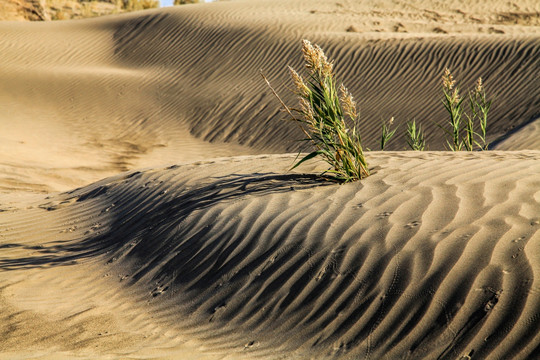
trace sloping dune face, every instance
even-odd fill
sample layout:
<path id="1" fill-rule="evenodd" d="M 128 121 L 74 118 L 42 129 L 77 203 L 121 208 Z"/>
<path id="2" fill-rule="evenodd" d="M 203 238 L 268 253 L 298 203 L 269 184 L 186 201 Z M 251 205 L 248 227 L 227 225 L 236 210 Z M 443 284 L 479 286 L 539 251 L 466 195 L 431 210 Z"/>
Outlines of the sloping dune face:
<path id="1" fill-rule="evenodd" d="M 393 5 L 383 1 L 371 7 L 351 1 L 340 5 L 309 1 L 279 2 L 257 1 L 207 4 L 133 14 L 95 20 L 33 24 L 1 23 L 0 96 L 1 122 L 6 130 L 2 144 L 4 175 L 0 185 L 6 189 L 17 186 L 24 190 L 44 191 L 65 190 L 129 169 L 230 155 L 297 151 L 302 134 L 294 124 L 286 122 L 277 102 L 258 73 L 263 71 L 287 103 L 293 105 L 297 102 L 289 90 L 287 64 L 301 70 L 301 40 L 305 38 L 321 45 L 336 64 L 336 73 L 356 98 L 361 112 L 360 131 L 367 147 L 377 151 L 381 122 L 394 117 L 399 133 L 388 145 L 389 150 L 405 150 L 405 122 L 414 119 L 424 127 L 429 148 L 437 151 L 445 147 L 444 132 L 437 125 L 448 120 L 441 102 L 441 76 L 445 67 L 450 67 L 462 87 L 462 95 L 481 75 L 490 97 L 496 99 L 489 116 L 488 139 L 494 141 L 538 118 L 540 108 L 538 18 L 538 4 L 524 2 L 517 13 L 504 5 L 488 5 L 489 9 L 462 8 L 463 4 Z M 498 34 L 489 34 L 491 28 L 498 30 Z M 39 159 L 34 150 L 40 148 Z"/>
<path id="2" fill-rule="evenodd" d="M 91 276 L 96 293 L 106 284 L 130 296 L 129 303 L 145 306 L 162 328 L 193 339 L 203 355 L 241 357 L 416 359 L 497 358 L 530 359 L 538 350 L 540 246 L 540 154 L 536 152 L 497 152 L 458 155 L 438 153 L 381 153 L 371 155 L 375 174 L 359 183 L 338 185 L 304 173 L 281 174 L 295 157 L 232 158 L 140 172 L 110 178 L 87 187 L 49 198 L 32 209 L 0 213 L 1 221 L 12 225 L 3 232 L 3 240 L 10 244 L 0 265 L 4 271 L 30 274 L 36 266 L 51 271 L 63 264 L 66 283 L 90 262 L 96 265 Z M 42 234 L 28 232 L 30 221 L 36 227 L 55 228 L 56 242 L 43 241 Z M 40 297 L 21 293 L 14 284 L 3 291 L 27 303 Z M 79 300 L 79 307 L 90 301 L 90 295 Z M 109 330 L 112 336 L 119 336 L 120 331 Z M 42 304 L 41 312 L 53 311 Z"/>
<path id="3" fill-rule="evenodd" d="M 445 1 L 262 0 L 221 2 L 183 6 L 90 20 L 28 24 L 0 22 L 0 359 L 137 358 L 184 359 L 534 359 L 540 351 L 540 41 L 539 2 L 530 0 L 477 2 Z M 287 103 L 294 104 L 286 66 L 302 69 L 301 39 L 318 43 L 335 62 L 335 72 L 357 99 L 361 115 L 359 126 L 365 146 L 376 151 L 382 122 L 394 117 L 399 131 L 386 149 L 404 150 L 405 121 L 415 119 L 425 129 L 430 150 L 444 149 L 444 132 L 438 126 L 448 118 L 441 103 L 441 75 L 448 66 L 462 86 L 462 95 L 481 76 L 492 103 L 487 134 L 495 152 L 365 152 L 372 175 L 358 182 L 339 185 L 320 175 L 328 167 L 315 161 L 290 170 L 304 135 L 295 125 L 286 121 L 278 103 L 260 76 L 261 69 Z"/>
<path id="4" fill-rule="evenodd" d="M 293 95 L 288 89 L 292 86 L 286 66 L 302 69 L 300 47 L 302 38 L 307 38 L 321 45 L 330 57 L 336 60 L 336 73 L 357 98 L 361 111 L 361 131 L 368 147 L 376 149 L 381 123 L 394 117 L 403 128 L 407 120 L 416 119 L 424 125 L 432 148 L 438 150 L 444 147 L 443 133 L 436 124 L 443 124 L 447 116 L 441 104 L 441 76 L 446 66 L 451 68 L 458 76 L 464 88 L 470 88 L 480 75 L 489 88 L 490 96 L 510 102 L 502 106 L 494 106 L 491 113 L 490 138 L 496 139 L 514 128 L 538 117 L 540 92 L 536 80 L 540 74 L 538 60 L 540 53 L 538 37 L 434 37 L 423 34 L 405 38 L 383 40 L 332 32 L 324 28 L 324 21 L 314 32 L 307 8 L 296 10 L 297 18 L 292 17 L 280 22 L 258 24 L 256 32 L 239 25 L 246 19 L 220 19 L 217 29 L 213 18 L 181 16 L 171 18 L 162 13 L 160 17 L 148 16 L 135 22 L 127 22 L 116 37 L 118 56 L 127 63 L 158 67 L 173 63 L 175 67 L 166 72 L 167 76 L 173 75 L 179 83 L 173 93 L 186 102 L 173 112 L 178 113 L 189 109 L 188 125 L 192 134 L 209 141 L 239 142 L 253 147 L 282 152 L 298 150 L 298 145 L 292 141 L 302 135 L 291 123 L 275 121 L 286 116 L 280 113 L 278 103 L 258 76 L 260 70 L 267 75 L 288 104 L 297 105 Z M 400 137 L 392 146 L 400 150 L 405 149 L 405 140 Z M 173 39 L 163 36 L 163 31 L 175 35 Z M 138 37 L 153 39 L 147 42 L 137 41 Z M 204 20 L 211 22 L 207 29 L 204 25 Z M 182 41 L 184 36 L 196 41 Z M 306 22 L 297 23 L 298 17 Z M 210 58 L 211 66 L 206 66 Z"/>

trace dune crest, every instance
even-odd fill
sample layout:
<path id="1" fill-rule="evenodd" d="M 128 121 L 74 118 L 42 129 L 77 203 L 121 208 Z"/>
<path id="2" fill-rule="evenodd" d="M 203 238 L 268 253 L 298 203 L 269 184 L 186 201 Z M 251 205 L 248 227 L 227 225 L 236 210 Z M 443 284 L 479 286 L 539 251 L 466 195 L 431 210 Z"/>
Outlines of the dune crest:
<path id="1" fill-rule="evenodd" d="M 17 255 L 0 261 L 3 271 L 31 274 L 38 267 L 66 266 L 70 274 L 78 274 L 77 268 L 93 264 L 99 273 L 112 277 L 117 293 L 137 294 L 131 300 L 149 307 L 158 323 L 195 339 L 205 350 L 234 358 L 294 356 L 384 358 L 452 358 L 473 354 L 478 357 L 527 359 L 539 345 L 536 337 L 538 312 L 539 232 L 539 152 L 496 152 L 469 154 L 391 153 L 371 153 L 374 174 L 361 182 L 339 186 L 303 173 L 282 174 L 295 156 L 274 156 L 231 158 L 115 176 L 83 188 L 46 199 L 35 208 L 1 213 L 0 220 L 13 226 L 2 235 Z M 58 232 L 57 241 L 43 244 L 40 232 L 33 236 L 30 229 L 43 226 L 46 232 Z M 103 286 L 99 278 L 91 281 L 96 288 Z"/>
<path id="2" fill-rule="evenodd" d="M 284 88 L 290 83 L 286 65 L 301 69 L 301 39 L 307 38 L 323 47 L 328 56 L 336 61 L 336 73 L 357 100 L 361 116 L 361 134 L 367 147 L 377 151 L 381 122 L 394 117 L 399 133 L 388 145 L 387 150 L 405 150 L 405 122 L 414 119 L 425 128 L 429 150 L 444 150 L 444 133 L 436 126 L 448 120 L 441 103 L 441 76 L 445 67 L 450 68 L 465 90 L 482 75 L 489 98 L 496 98 L 490 114 L 487 139 L 493 142 L 538 117 L 540 90 L 536 80 L 540 73 L 537 17 L 530 15 L 524 24 L 504 23 L 504 36 L 488 35 L 475 29 L 460 34 L 461 16 L 455 9 L 471 13 L 467 21 L 479 10 L 473 5 L 468 9 L 451 1 L 447 7 L 449 34 L 433 33 L 430 4 L 416 22 L 417 29 L 407 33 L 371 28 L 365 5 L 348 1 L 338 5 L 324 1 L 250 2 L 239 1 L 183 6 L 88 20 L 46 23 L 1 23 L 0 96 L 0 122 L 6 130 L 0 144 L 3 154 L 0 187 L 7 190 L 11 187 L 34 191 L 63 191 L 127 170 L 223 156 L 292 152 L 297 151 L 302 134 L 293 123 L 282 121 L 278 104 L 258 74 L 261 68 L 287 103 L 295 104 L 294 96 Z M 497 25 L 500 14 L 510 11 L 503 3 L 490 7 L 483 21 L 488 26 Z M 381 0 L 378 23 L 396 18 L 390 3 Z M 420 5 L 403 7 L 402 21 L 412 21 Z M 523 1 L 521 11 L 534 14 L 539 4 Z M 347 31 L 347 23 L 360 27 L 360 32 Z"/>

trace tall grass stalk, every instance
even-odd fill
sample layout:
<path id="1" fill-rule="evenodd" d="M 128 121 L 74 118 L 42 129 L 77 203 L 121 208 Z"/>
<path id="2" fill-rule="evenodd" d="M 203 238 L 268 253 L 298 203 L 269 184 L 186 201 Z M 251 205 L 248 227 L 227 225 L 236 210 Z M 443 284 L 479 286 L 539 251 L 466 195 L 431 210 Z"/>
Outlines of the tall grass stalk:
<path id="1" fill-rule="evenodd" d="M 464 99 L 460 96 L 458 87 L 455 85 L 456 83 L 449 69 L 446 67 L 443 77 L 443 92 L 444 96 L 443 103 L 445 108 L 450 116 L 449 124 L 450 126 L 450 130 L 444 130 L 451 135 L 451 142 L 447 140 L 447 144 L 452 151 L 458 151 L 462 149 L 463 145 L 461 134 L 461 118 L 463 114 L 463 108 L 462 106 Z"/>
<path id="2" fill-rule="evenodd" d="M 451 150 L 456 151 L 462 150 L 473 151 L 476 146 L 482 150 L 487 150 L 489 145 L 486 141 L 486 135 L 488 114 L 492 104 L 492 100 L 487 100 L 486 94 L 480 77 L 474 90 L 468 92 L 468 100 L 470 113 L 465 113 L 463 103 L 466 98 L 461 97 L 450 70 L 446 67 L 443 77 L 443 103 L 450 116 L 449 124 L 450 130 L 441 127 L 446 133 L 450 135 L 451 141 L 447 140 L 447 144 Z M 480 127 L 479 133 L 475 128 Z M 467 119 L 462 119 L 464 114 Z M 478 121 L 478 126 L 475 125 Z"/>
<path id="3" fill-rule="evenodd" d="M 474 140 L 474 142 L 481 150 L 487 150 L 489 145 L 486 141 L 487 120 L 489 111 L 493 100 L 487 100 L 485 90 L 482 82 L 482 78 L 478 78 L 475 89 L 474 91 L 469 92 L 469 106 L 471 110 L 471 115 L 468 119 L 473 122 L 477 119 L 480 127 L 480 132 L 473 132 L 475 136 L 479 138 L 479 141 Z"/>
<path id="4" fill-rule="evenodd" d="M 397 128 L 395 128 L 392 130 L 390 130 L 390 126 L 392 125 L 394 121 L 394 117 L 392 117 L 387 124 L 384 121 L 382 124 L 380 146 L 381 151 L 384 151 L 386 145 L 390 140 L 396 132 Z"/>
<path id="5" fill-rule="evenodd" d="M 462 143 L 466 151 L 473 151 L 474 146 L 475 142 L 474 120 L 470 115 L 466 114 L 467 118 L 464 129 L 464 134 L 462 139 Z"/>
<path id="6" fill-rule="evenodd" d="M 337 179 L 344 182 L 355 181 L 369 176 L 369 171 L 362 147 L 361 138 L 354 125 L 350 128 L 346 125 L 346 117 L 355 125 L 358 117 L 355 100 L 343 84 L 337 87 L 333 69 L 333 62 L 329 61 L 321 48 L 317 45 L 313 45 L 307 40 L 303 40 L 302 50 L 305 64 L 306 80 L 289 66 L 289 71 L 294 84 L 294 92 L 299 102 L 299 108 L 292 108 L 286 105 L 278 95 L 264 75 L 262 76 L 289 116 L 291 120 L 298 122 L 308 141 L 314 146 L 315 150 L 296 162 L 291 169 L 295 168 L 304 162 L 317 156 L 320 156 L 332 167 L 325 172 L 331 173 Z"/>
<path id="7" fill-rule="evenodd" d="M 407 122 L 407 140 L 406 138 L 407 143 L 412 150 L 419 151 L 423 151 L 425 148 L 425 140 L 423 132 L 420 125 L 417 128 L 415 120 L 411 122 Z"/>

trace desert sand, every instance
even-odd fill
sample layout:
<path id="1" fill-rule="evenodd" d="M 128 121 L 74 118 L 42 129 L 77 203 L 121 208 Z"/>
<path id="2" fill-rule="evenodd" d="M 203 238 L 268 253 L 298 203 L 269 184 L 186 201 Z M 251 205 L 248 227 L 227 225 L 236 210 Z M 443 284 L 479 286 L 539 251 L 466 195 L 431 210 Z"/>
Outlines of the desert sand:
<path id="1" fill-rule="evenodd" d="M 0 22 L 0 359 L 535 359 L 540 350 L 540 4 L 533 0 L 464 2 L 460 1 L 244 0 L 189 5 L 81 20 L 46 22 Z M 261 69 L 288 104 L 294 102 L 287 66 L 302 69 L 301 39 L 318 43 L 335 62 L 335 72 L 356 98 L 361 112 L 360 129 L 372 175 L 358 182 L 339 185 L 320 176 L 327 166 L 316 159 L 290 171 L 298 151 L 309 151 L 296 124 L 288 121 L 259 74 Z M 446 119 L 441 100 L 441 75 L 447 66 L 466 90 L 481 76 L 489 95 L 495 98 L 488 126 L 489 151 L 445 152 L 445 135 L 436 125 Z M 405 122 L 414 119 L 425 128 L 429 152 L 406 151 Z M 399 129 L 385 151 L 377 151 L 381 122 L 393 117 Z"/>

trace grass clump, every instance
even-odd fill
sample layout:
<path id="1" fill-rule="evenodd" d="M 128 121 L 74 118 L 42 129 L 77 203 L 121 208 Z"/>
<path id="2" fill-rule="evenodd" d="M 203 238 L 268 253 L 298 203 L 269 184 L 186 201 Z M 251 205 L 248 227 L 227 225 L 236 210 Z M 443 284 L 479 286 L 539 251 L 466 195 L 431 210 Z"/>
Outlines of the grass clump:
<path id="1" fill-rule="evenodd" d="M 299 102 L 299 108 L 291 108 L 283 102 L 264 75 L 263 77 L 272 91 L 292 120 L 298 123 L 306 136 L 304 140 L 310 142 L 316 149 L 296 162 L 291 169 L 295 168 L 307 160 L 320 156 L 332 167 L 324 173 L 330 173 L 337 179 L 344 182 L 356 181 L 369 176 L 369 171 L 362 147 L 361 138 L 357 131 L 355 124 L 358 118 L 356 104 L 352 96 L 343 84 L 337 87 L 333 69 L 333 62 L 329 61 L 321 48 L 317 45 L 313 45 L 307 40 L 303 40 L 303 52 L 306 74 L 306 80 L 291 67 L 289 69 L 295 88 L 294 92 Z M 350 129 L 346 122 L 347 116 L 353 125 Z"/>
<path id="2" fill-rule="evenodd" d="M 466 98 L 461 96 L 455 81 L 449 69 L 446 67 L 443 77 L 443 104 L 450 116 L 449 123 L 450 130 L 442 128 L 450 136 L 450 140 L 447 139 L 447 144 L 451 151 L 458 151 L 462 150 L 473 151 L 476 146 L 481 150 L 487 150 L 489 145 L 486 141 L 487 120 L 492 101 L 487 99 L 481 78 L 477 80 L 476 88 L 468 93 L 468 100 L 470 113 L 465 113 L 463 105 Z M 475 130 L 479 127 L 479 131 Z M 462 117 L 465 114 L 465 119 Z"/>
<path id="3" fill-rule="evenodd" d="M 407 128 L 406 139 L 407 143 L 412 150 L 417 151 L 424 151 L 426 146 L 425 141 L 424 134 L 420 125 L 417 127 L 415 119 L 411 122 L 407 122 Z"/>
<path id="4" fill-rule="evenodd" d="M 157 8 L 160 6 L 160 2 L 157 0 L 129 0 L 125 1 L 125 0 L 123 2 L 123 8 L 127 11 L 136 11 L 148 9 Z"/>

